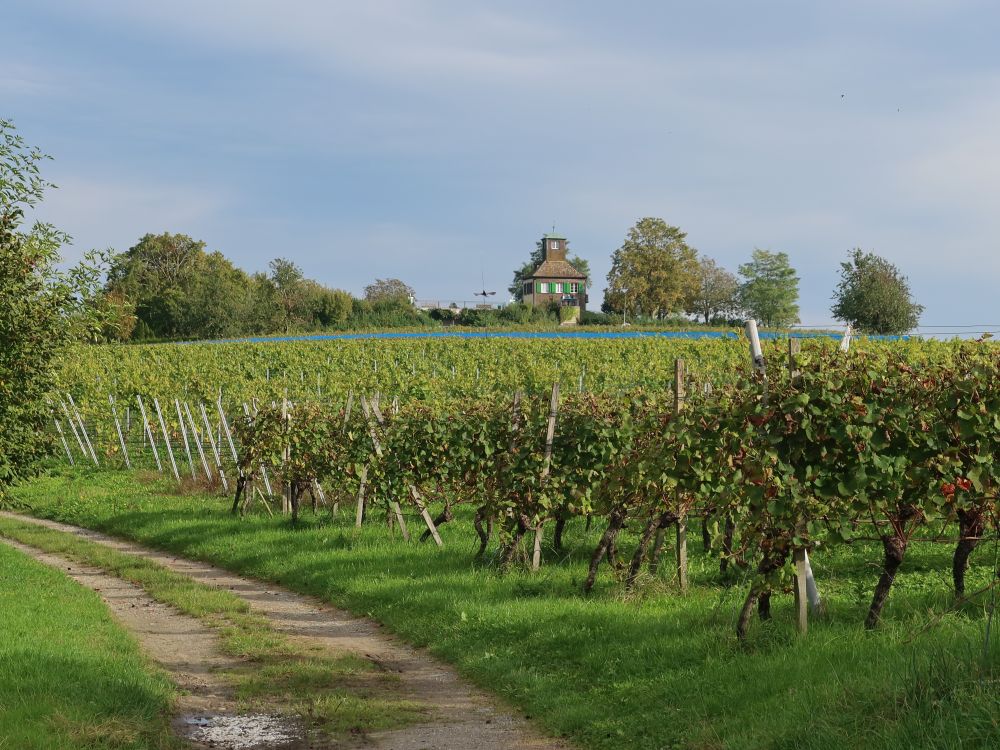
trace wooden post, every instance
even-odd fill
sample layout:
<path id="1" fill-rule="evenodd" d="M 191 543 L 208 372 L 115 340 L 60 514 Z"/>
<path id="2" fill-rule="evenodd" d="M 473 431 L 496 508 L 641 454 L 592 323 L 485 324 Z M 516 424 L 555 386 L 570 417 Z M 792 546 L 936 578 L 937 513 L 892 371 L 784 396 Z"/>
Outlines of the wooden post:
<path id="1" fill-rule="evenodd" d="M 206 434 L 223 488 L 224 492 L 228 495 L 229 489 L 227 479 L 222 465 L 221 458 L 211 427 L 204 404 L 200 402 L 199 405 L 200 412 L 206 429 Z"/>
<path id="2" fill-rule="evenodd" d="M 74 460 L 64 433 L 58 419 L 54 417 L 55 426 L 68 457 L 71 466 L 75 464 Z"/>
<path id="3" fill-rule="evenodd" d="M 239 463 L 238 458 L 229 424 L 223 408 L 221 396 L 216 404 L 219 415 L 222 428 L 225 434 L 232 458 L 237 467 Z"/>
<path id="4" fill-rule="evenodd" d="M 434 523 L 431 517 L 422 501 L 416 486 L 410 485 L 410 494 L 418 508 L 424 521 L 434 540 L 438 547 L 442 547 L 443 543 L 441 539 Z"/>
<path id="5" fill-rule="evenodd" d="M 360 528 L 363 520 L 365 504 L 365 493 L 368 467 L 365 464 L 362 468 L 359 480 L 359 489 L 357 498 L 356 517 L 355 528 Z"/>
<path id="6" fill-rule="evenodd" d="M 191 428 L 191 431 L 200 459 L 207 480 L 211 483 L 212 477 L 199 434 L 188 403 L 185 401 L 184 409 L 188 419 L 188 423 Z"/>
<path id="7" fill-rule="evenodd" d="M 410 538 L 400 506 L 397 501 L 393 500 L 391 503 L 391 507 L 402 534 L 405 541 L 409 542 Z"/>
<path id="8" fill-rule="evenodd" d="M 793 557 L 796 561 L 796 598 L 797 612 L 800 606 L 799 619 L 804 623 L 807 616 L 805 609 L 806 601 L 813 614 L 823 614 L 823 604 L 817 588 L 811 567 L 807 550 L 803 549 L 801 553 L 801 563 L 795 555 L 799 555 L 799 550 L 793 553 Z M 796 355 L 801 351 L 801 341 L 796 338 L 789 338 L 788 363 L 790 377 L 795 380 L 800 374 L 797 368 Z M 849 346 L 850 334 L 850 326 L 844 337 Z M 806 632 L 806 625 L 800 625 L 800 632 Z M 804 592 L 805 596 L 800 596 L 800 589 Z M 842 351 L 848 350 L 842 346 Z"/>
<path id="9" fill-rule="evenodd" d="M 282 400 L 282 421 L 284 436 L 284 442 L 282 458 L 282 512 L 287 513 L 291 512 L 292 503 L 291 498 L 293 490 L 291 481 L 287 478 L 288 466 L 291 458 L 290 451 L 290 419 L 287 387 L 285 388 Z"/>
<path id="10" fill-rule="evenodd" d="M 86 448 L 80 436 L 74 420 L 68 409 L 66 404 L 60 397 L 60 404 L 65 414 L 68 423 L 77 441 L 84 459 L 89 458 Z"/>
<path id="11" fill-rule="evenodd" d="M 808 630 L 808 597 L 806 585 L 806 554 L 804 549 L 797 549 L 792 552 L 795 569 L 795 601 L 797 630 L 801 634 L 806 634 Z"/>
<path id="12" fill-rule="evenodd" d="M 131 464 L 125 440 L 119 419 L 113 396 L 109 393 L 109 402 L 110 404 L 118 438 L 124 460 L 127 468 L 132 469 Z"/>
<path id="13" fill-rule="evenodd" d="M 138 393 L 136 396 L 144 426 L 144 430 L 143 434 L 146 435 L 152 450 L 158 471 L 163 472 L 163 469 L 158 450 L 155 444 L 151 426 L 143 403 Z"/>
<path id="14" fill-rule="evenodd" d="M 81 414 L 71 394 L 67 392 L 67 396 L 75 414 L 78 425 L 83 438 L 95 466 L 99 466 L 99 462 L 97 457 Z"/>
<path id="15" fill-rule="evenodd" d="M 175 479 L 180 483 L 181 479 L 172 449 L 165 423 L 160 406 L 156 397 L 153 400 L 155 410 L 157 414 L 162 434 L 164 439 L 167 452 Z"/>
<path id="16" fill-rule="evenodd" d="M 688 589 L 688 564 L 686 512 L 679 507 L 678 518 L 676 525 L 676 544 L 675 548 L 678 585 L 682 592 Z M 685 364 L 683 359 L 676 359 L 674 371 L 674 409 L 675 415 L 681 414 L 686 398 L 685 373 Z"/>
<path id="17" fill-rule="evenodd" d="M 791 379 L 795 379 L 799 374 L 796 363 L 796 357 L 801 350 L 801 341 L 797 338 L 791 337 L 788 341 L 788 368 Z"/>
<path id="18" fill-rule="evenodd" d="M 546 435 L 543 466 L 541 476 L 543 482 L 550 475 L 552 450 L 559 398 L 559 383 L 555 382 L 552 387 Z M 541 560 L 541 548 L 544 520 L 540 520 L 535 530 L 531 570 L 536 571 L 540 568 Z"/>
<path id="19" fill-rule="evenodd" d="M 197 476 L 194 464 L 183 416 L 178 399 L 175 399 L 175 405 L 187 458 L 189 463 L 192 479 L 196 480 Z"/>

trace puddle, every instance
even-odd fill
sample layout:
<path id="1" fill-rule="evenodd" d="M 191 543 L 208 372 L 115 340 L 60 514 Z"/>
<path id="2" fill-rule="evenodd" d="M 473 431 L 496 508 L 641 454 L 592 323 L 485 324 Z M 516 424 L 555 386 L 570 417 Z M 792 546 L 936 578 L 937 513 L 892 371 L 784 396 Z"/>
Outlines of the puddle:
<path id="1" fill-rule="evenodd" d="M 276 748 L 291 747 L 302 740 L 302 731 L 291 718 L 283 716 L 260 714 L 242 715 L 184 716 L 177 721 L 184 737 L 196 743 L 222 750 L 256 750 L 264 748 Z"/>

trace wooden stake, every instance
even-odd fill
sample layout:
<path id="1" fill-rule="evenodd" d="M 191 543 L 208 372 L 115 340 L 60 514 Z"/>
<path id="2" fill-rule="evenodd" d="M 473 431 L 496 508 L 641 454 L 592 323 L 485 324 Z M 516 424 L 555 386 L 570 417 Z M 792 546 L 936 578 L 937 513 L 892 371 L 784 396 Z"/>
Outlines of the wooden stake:
<path id="1" fill-rule="evenodd" d="M 391 507 L 397 521 L 403 537 L 405 541 L 409 542 L 410 538 L 400 506 L 398 502 L 394 500 L 391 503 Z"/>
<path id="2" fill-rule="evenodd" d="M 151 426 L 143 403 L 138 393 L 136 396 L 144 426 L 144 434 L 147 437 L 152 450 L 158 471 L 163 472 L 163 468 L 155 442 Z"/>
<path id="3" fill-rule="evenodd" d="M 418 491 L 415 486 L 410 485 L 410 493 L 422 516 L 429 531 L 438 547 L 442 547 L 443 543 L 440 537 L 436 527 L 431 517 L 422 501 Z"/>
<path id="4" fill-rule="evenodd" d="M 84 459 L 89 458 L 86 448 L 79 433 L 74 420 L 65 402 L 60 398 L 60 404 L 65 414 L 68 423 L 77 441 Z"/>
<path id="5" fill-rule="evenodd" d="M 221 458 L 211 427 L 204 404 L 200 402 L 199 407 L 202 418 L 206 429 L 205 433 L 207 437 L 217 469 L 224 492 L 228 495 L 229 489 L 227 479 L 222 465 Z"/>
<path id="6" fill-rule="evenodd" d="M 109 393 L 109 400 L 116 429 L 123 457 L 127 468 L 132 469 L 131 464 L 125 440 L 119 419 L 113 396 Z"/>
<path id="7" fill-rule="evenodd" d="M 681 510 L 678 514 L 678 519 L 676 525 L 676 544 L 675 548 L 678 585 L 682 592 L 686 591 L 688 586 L 688 563 L 686 513 Z M 674 394 L 674 409 L 675 415 L 681 414 L 686 398 L 685 375 L 685 364 L 683 359 L 675 359 Z"/>
<path id="8" fill-rule="evenodd" d="M 552 450 L 559 399 L 559 383 L 555 382 L 552 387 L 546 435 L 543 466 L 541 476 L 543 482 L 550 475 Z M 541 560 L 541 548 L 544 520 L 538 523 L 535 531 L 531 570 L 536 571 L 540 568 Z"/>
<path id="9" fill-rule="evenodd" d="M 368 467 L 364 466 L 361 471 L 359 489 L 357 498 L 356 519 L 355 527 L 359 528 L 361 527 L 364 514 L 365 502 L 365 493 Z"/>
<path id="10" fill-rule="evenodd" d="M 287 513 L 291 512 L 292 502 L 291 498 L 293 490 L 291 481 L 287 478 L 288 468 L 287 468 L 291 458 L 290 447 L 290 421 L 288 397 L 287 387 L 284 391 L 282 401 L 282 421 L 284 436 L 284 442 L 282 458 L 282 478 L 283 482 L 282 495 L 282 512 Z"/>
<path id="11" fill-rule="evenodd" d="M 68 457 L 71 466 L 75 464 L 74 460 L 64 433 L 58 419 L 54 417 L 54 423 Z"/>
<path id="12" fill-rule="evenodd" d="M 188 403 L 185 402 L 184 407 L 199 456 L 207 480 L 211 483 L 212 477 L 199 434 Z"/>
<path id="13" fill-rule="evenodd" d="M 196 480 L 197 476 L 194 464 L 183 416 L 178 399 L 175 399 L 175 405 L 187 458 L 189 463 L 192 479 Z"/>
<path id="14" fill-rule="evenodd" d="M 99 462 L 97 457 L 81 414 L 71 394 L 67 393 L 67 396 L 75 414 L 78 425 L 83 438 L 95 466 L 99 466 Z"/>
<path id="15" fill-rule="evenodd" d="M 157 414 L 167 452 L 175 479 L 180 483 L 181 479 L 172 449 L 165 423 L 160 406 L 156 397 L 153 400 L 155 410 Z"/>
<path id="16" fill-rule="evenodd" d="M 795 569 L 795 594 L 796 620 L 798 632 L 804 635 L 808 630 L 808 598 L 806 582 L 806 558 L 804 549 L 797 549 L 792 552 Z"/>
<path id="17" fill-rule="evenodd" d="M 221 396 L 216 404 L 219 415 L 222 428 L 225 434 L 234 464 L 239 465 L 238 457 L 229 424 L 223 408 Z"/>

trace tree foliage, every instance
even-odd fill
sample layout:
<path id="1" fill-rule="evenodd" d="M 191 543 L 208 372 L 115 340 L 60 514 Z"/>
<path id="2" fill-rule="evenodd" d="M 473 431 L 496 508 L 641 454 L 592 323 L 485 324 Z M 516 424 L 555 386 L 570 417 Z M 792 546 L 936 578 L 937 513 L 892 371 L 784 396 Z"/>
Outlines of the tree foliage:
<path id="1" fill-rule="evenodd" d="M 849 255 L 848 262 L 841 262 L 841 277 L 834 294 L 834 304 L 831 309 L 835 318 L 849 323 L 862 332 L 878 334 L 900 334 L 914 329 L 924 308 L 912 300 L 908 282 L 896 266 L 878 255 L 855 248 Z"/>
<path id="2" fill-rule="evenodd" d="M 87 338 L 107 322 L 93 303 L 100 287 L 93 282 L 102 275 L 101 254 L 88 253 L 80 264 L 66 273 L 57 269 L 60 249 L 70 238 L 49 224 L 37 222 L 29 229 L 24 228 L 25 212 L 42 200 L 46 188 L 54 187 L 41 176 L 40 165 L 46 157 L 38 149 L 27 146 L 9 121 L 0 120 L 0 494 L 4 487 L 29 473 L 36 460 L 48 452 L 51 411 L 48 403 L 54 382 L 54 364 L 66 344 L 75 337 Z"/>
<path id="3" fill-rule="evenodd" d="M 364 299 L 373 303 L 391 300 L 409 303 L 415 295 L 413 288 L 398 279 L 393 278 L 389 279 L 378 279 L 364 288 Z"/>
<path id="4" fill-rule="evenodd" d="M 612 257 L 612 267 L 607 276 L 608 286 L 605 290 L 605 305 L 609 310 L 619 312 L 627 305 L 629 310 L 660 318 L 683 309 L 697 285 L 699 268 L 696 251 L 686 243 L 686 233 L 658 218 L 647 217 L 639 220 L 630 230 L 622 246 L 615 251 Z"/>
<path id="5" fill-rule="evenodd" d="M 787 253 L 755 249 L 751 261 L 739 267 L 739 274 L 743 279 L 740 289 L 740 302 L 747 314 L 769 327 L 783 327 L 799 322 L 798 289 L 799 277 L 790 265 Z"/>
<path id="6" fill-rule="evenodd" d="M 735 275 L 721 267 L 711 258 L 703 257 L 699 263 L 697 283 L 687 301 L 686 312 L 702 317 L 708 325 L 715 317 L 735 314 L 739 308 L 739 283 Z"/>

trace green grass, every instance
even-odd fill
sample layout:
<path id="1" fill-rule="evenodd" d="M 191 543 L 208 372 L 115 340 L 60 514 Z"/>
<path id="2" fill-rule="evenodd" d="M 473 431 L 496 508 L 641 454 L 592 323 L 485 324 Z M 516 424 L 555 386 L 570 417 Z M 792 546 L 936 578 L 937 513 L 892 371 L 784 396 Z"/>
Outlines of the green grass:
<path id="1" fill-rule="evenodd" d="M 134 639 L 112 619 L 98 595 L 78 585 L 62 573 L 35 562 L 22 553 L 0 543 L 0 747 L 4 750 L 79 750 L 84 748 L 124 750 L 176 748 L 168 723 L 174 690 L 168 680 L 145 659 Z"/>
<path id="2" fill-rule="evenodd" d="M 137 584 L 152 597 L 204 622 L 219 631 L 221 651 L 241 660 L 242 667 L 219 674 L 233 683 L 243 711 L 274 710 L 303 717 L 310 728 L 332 736 L 400 727 L 424 716 L 424 708 L 392 694 L 396 677 L 381 672 L 368 660 L 349 654 L 330 654 L 293 645 L 285 636 L 274 630 L 266 619 L 251 612 L 248 603 L 230 592 L 203 584 L 142 557 L 120 552 L 70 534 L 7 518 L 0 518 L 0 534 L 21 542 L 103 570 L 112 575 Z"/>
<path id="3" fill-rule="evenodd" d="M 817 553 L 813 564 L 830 616 L 813 624 L 806 639 L 794 634 L 791 596 L 776 596 L 773 622 L 754 625 L 748 643 L 738 646 L 732 631 L 744 588 L 720 580 L 716 561 L 691 544 L 691 589 L 681 596 L 668 578 L 646 581 L 638 593 L 627 596 L 605 568 L 591 597 L 579 593 L 596 530 L 585 532 L 580 521 L 571 525 L 564 558 L 548 557 L 540 574 L 516 572 L 503 576 L 473 563 L 474 535 L 467 515 L 441 529 L 446 547 L 402 543 L 381 523 L 372 523 L 356 534 L 350 518 L 306 517 L 297 529 L 284 518 L 228 516 L 225 500 L 197 495 L 177 496 L 166 483 L 143 484 L 127 473 L 85 471 L 37 480 L 14 491 L 15 497 L 37 514 L 103 530 L 321 597 L 381 621 L 414 644 L 427 646 L 478 683 L 505 696 L 548 729 L 589 748 L 830 748 L 995 747 L 1000 733 L 1000 692 L 995 667 L 1000 648 L 993 647 L 985 664 L 981 659 L 986 601 L 976 600 L 958 612 L 950 611 L 950 548 L 915 543 L 896 584 L 880 631 L 868 633 L 860 627 L 877 575 L 878 550 L 862 546 Z M 978 551 L 967 582 L 970 592 L 989 582 L 993 549 Z"/>

